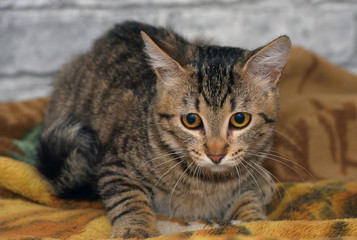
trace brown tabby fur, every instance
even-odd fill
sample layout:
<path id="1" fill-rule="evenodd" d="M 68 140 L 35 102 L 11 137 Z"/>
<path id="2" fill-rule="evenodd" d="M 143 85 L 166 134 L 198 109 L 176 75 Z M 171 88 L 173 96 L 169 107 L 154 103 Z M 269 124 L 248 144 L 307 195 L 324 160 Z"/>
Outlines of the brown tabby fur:
<path id="1" fill-rule="evenodd" d="M 133 22 L 127 22 L 116 26 L 96 42 L 90 51 L 65 66 L 58 76 L 45 118 L 42 136 L 42 150 L 38 167 L 55 194 L 63 197 L 80 198 L 100 196 L 112 222 L 112 237 L 139 238 L 159 235 L 155 225 L 155 214 L 192 219 L 237 219 L 245 221 L 265 220 L 264 205 L 269 202 L 275 189 L 271 175 L 260 166 L 264 157 L 270 151 L 278 106 L 278 83 L 289 54 L 291 45 L 287 37 L 281 37 L 266 46 L 253 51 L 235 48 L 193 44 L 188 42 L 170 30 Z M 237 112 L 251 113 L 251 122 L 242 129 L 233 128 L 229 122 L 230 117 Z M 203 124 L 199 129 L 189 129 L 182 124 L 181 117 L 194 112 L 201 117 Z M 212 161 L 218 156 L 225 157 L 219 162 Z"/>

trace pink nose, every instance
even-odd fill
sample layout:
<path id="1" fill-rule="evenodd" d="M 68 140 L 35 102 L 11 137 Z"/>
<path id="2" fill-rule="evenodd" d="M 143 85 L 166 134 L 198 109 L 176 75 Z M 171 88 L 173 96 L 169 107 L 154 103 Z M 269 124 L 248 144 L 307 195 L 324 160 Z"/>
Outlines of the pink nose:
<path id="1" fill-rule="evenodd" d="M 225 156 L 223 155 L 208 155 L 208 156 L 212 161 L 212 162 L 216 164 L 220 163 L 221 159 Z"/>

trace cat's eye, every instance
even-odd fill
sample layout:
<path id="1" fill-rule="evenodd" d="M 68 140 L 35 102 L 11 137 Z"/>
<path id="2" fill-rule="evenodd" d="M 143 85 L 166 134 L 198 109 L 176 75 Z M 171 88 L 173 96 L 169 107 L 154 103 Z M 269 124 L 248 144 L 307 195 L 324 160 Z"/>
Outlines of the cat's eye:
<path id="1" fill-rule="evenodd" d="M 198 114 L 192 113 L 185 115 L 181 117 L 181 122 L 182 120 L 183 125 L 190 129 L 196 129 L 202 126 L 202 121 Z"/>
<path id="2" fill-rule="evenodd" d="M 240 129 L 245 127 L 250 123 L 251 119 L 251 114 L 243 112 L 237 112 L 239 113 L 235 113 L 230 119 L 230 125 L 236 128 Z"/>

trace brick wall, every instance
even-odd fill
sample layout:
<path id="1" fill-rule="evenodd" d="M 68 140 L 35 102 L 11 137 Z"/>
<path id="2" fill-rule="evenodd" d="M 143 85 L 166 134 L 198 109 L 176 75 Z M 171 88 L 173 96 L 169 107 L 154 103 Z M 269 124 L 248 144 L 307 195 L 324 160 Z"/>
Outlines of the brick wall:
<path id="1" fill-rule="evenodd" d="M 0 0 L 0 101 L 11 101 L 47 95 L 51 89 L 50 84 L 56 71 L 73 56 L 86 50 L 94 40 L 114 24 L 128 19 L 132 19 L 158 25 L 171 26 L 178 32 L 190 39 L 201 37 L 212 39 L 223 45 L 239 46 L 246 48 L 254 48 L 266 43 L 282 34 L 288 34 L 295 45 L 299 45 L 311 50 L 325 57 L 331 61 L 357 74 L 357 38 L 356 34 L 357 12 L 357 1 L 352 0 L 220 0 L 72 0 Z"/>

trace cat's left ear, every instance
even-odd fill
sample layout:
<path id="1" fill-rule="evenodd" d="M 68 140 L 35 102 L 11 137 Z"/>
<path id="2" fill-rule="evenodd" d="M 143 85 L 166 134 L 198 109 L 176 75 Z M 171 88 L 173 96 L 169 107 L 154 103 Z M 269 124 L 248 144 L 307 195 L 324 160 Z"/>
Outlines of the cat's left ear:
<path id="1" fill-rule="evenodd" d="M 254 81 L 258 85 L 265 89 L 268 89 L 276 86 L 282 75 L 283 70 L 287 62 L 288 58 L 290 54 L 292 45 L 289 37 L 285 36 L 281 36 L 265 46 L 257 50 L 258 51 L 252 55 L 244 66 L 243 70 L 246 75 Z"/>
<path id="2" fill-rule="evenodd" d="M 173 86 L 185 75 L 185 71 L 179 63 L 171 57 L 167 52 L 172 51 L 174 47 L 165 42 L 160 41 L 161 49 L 145 32 L 141 31 L 141 35 L 143 40 L 144 40 L 145 46 L 146 51 L 149 57 L 150 63 L 153 68 L 158 76 L 162 81 L 165 86 Z"/>

